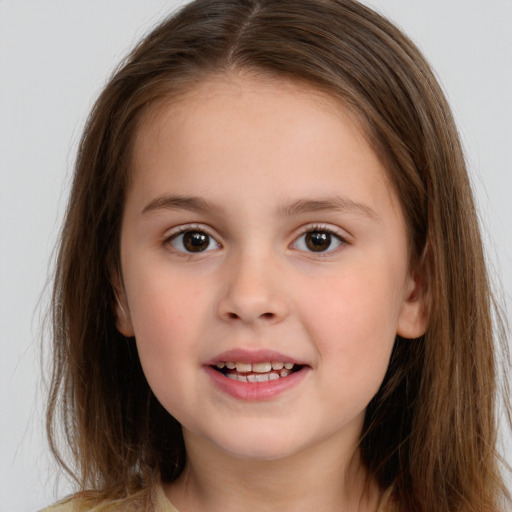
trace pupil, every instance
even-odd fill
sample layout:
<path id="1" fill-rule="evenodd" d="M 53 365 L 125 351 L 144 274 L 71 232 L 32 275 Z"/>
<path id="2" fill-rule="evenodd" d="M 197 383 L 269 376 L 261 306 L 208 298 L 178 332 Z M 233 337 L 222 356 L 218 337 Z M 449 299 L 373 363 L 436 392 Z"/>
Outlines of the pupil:
<path id="1" fill-rule="evenodd" d="M 200 252 L 204 250 L 208 247 L 209 243 L 209 237 L 206 233 L 198 232 L 191 231 L 184 234 L 183 243 L 186 249 L 191 252 Z"/>
<path id="2" fill-rule="evenodd" d="M 312 251 L 319 252 L 324 251 L 330 247 L 331 241 L 331 236 L 329 233 L 321 232 L 311 232 L 306 235 L 306 244 L 308 248 Z"/>

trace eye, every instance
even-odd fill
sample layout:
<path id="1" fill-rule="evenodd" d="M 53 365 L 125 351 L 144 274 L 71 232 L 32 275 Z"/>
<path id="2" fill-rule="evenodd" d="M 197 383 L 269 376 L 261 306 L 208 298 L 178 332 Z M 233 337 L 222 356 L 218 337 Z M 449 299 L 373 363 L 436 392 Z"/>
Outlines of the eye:
<path id="1" fill-rule="evenodd" d="M 181 252 L 188 253 L 197 253 L 209 251 L 219 248 L 220 244 L 211 236 L 206 232 L 199 230 L 185 230 L 183 231 L 171 236 L 168 241 L 173 248 Z"/>
<path id="2" fill-rule="evenodd" d="M 334 251 L 336 249 L 345 241 L 338 235 L 329 230 L 323 229 L 313 229 L 306 232 L 297 238 L 293 246 L 296 249 L 309 252 L 322 253 Z"/>

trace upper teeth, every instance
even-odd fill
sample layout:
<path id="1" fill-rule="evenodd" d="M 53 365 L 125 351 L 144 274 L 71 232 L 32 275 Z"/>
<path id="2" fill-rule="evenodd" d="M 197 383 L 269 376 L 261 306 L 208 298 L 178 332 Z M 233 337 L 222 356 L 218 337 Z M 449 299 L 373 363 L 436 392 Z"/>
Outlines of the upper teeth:
<path id="1" fill-rule="evenodd" d="M 236 371 L 246 373 L 250 372 L 259 373 L 266 373 L 272 370 L 280 370 L 284 368 L 290 370 L 294 367 L 294 363 L 286 362 L 287 363 L 279 362 L 263 362 L 251 364 L 252 363 L 238 362 L 234 362 L 228 361 L 226 362 L 220 362 L 216 364 L 217 368 L 221 369 L 225 367 L 229 369 L 236 369 Z"/>

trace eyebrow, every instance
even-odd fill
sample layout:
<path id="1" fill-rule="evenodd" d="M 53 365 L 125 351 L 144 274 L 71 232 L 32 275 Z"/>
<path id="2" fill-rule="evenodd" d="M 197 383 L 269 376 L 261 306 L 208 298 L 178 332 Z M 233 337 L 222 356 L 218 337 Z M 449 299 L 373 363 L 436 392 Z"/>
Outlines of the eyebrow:
<path id="1" fill-rule="evenodd" d="M 278 208 L 278 214 L 282 216 L 292 216 L 307 213 L 333 210 L 361 215 L 380 222 L 381 218 L 373 209 L 366 205 L 341 196 L 334 196 L 322 199 L 299 199 L 288 204 L 284 204 Z M 221 205 L 196 196 L 164 195 L 156 198 L 149 202 L 143 209 L 141 213 L 144 215 L 159 210 L 186 210 L 194 212 L 206 214 L 216 212 L 225 213 L 225 208 Z"/>
<path id="2" fill-rule="evenodd" d="M 341 196 L 334 196 L 323 199 L 301 199 L 287 205 L 283 205 L 280 209 L 280 213 L 286 216 L 290 216 L 305 213 L 326 211 L 327 210 L 334 210 L 362 215 L 376 221 L 380 221 L 381 217 L 373 209 L 366 205 Z"/>
<path id="3" fill-rule="evenodd" d="M 186 210 L 201 213 L 224 212 L 224 208 L 220 205 L 211 202 L 199 197 L 192 196 L 167 195 L 158 197 L 149 202 L 143 209 L 141 213 L 145 214 L 160 210 Z"/>

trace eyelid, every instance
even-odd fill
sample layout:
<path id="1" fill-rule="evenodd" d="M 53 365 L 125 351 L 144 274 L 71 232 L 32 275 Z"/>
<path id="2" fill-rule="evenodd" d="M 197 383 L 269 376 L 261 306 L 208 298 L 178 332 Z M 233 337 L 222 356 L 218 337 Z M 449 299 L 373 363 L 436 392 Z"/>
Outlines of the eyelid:
<path id="1" fill-rule="evenodd" d="M 164 241 L 169 239 L 184 232 L 191 231 L 201 231 L 206 233 L 216 239 L 219 237 L 215 234 L 213 229 L 208 226 L 209 225 L 198 223 L 188 223 L 186 224 L 181 224 L 167 230 L 163 237 Z"/>
<path id="2" fill-rule="evenodd" d="M 173 251 L 179 254 L 188 255 L 197 255 L 204 254 L 211 251 L 212 249 L 205 251 L 199 251 L 196 253 L 184 251 L 177 249 L 171 245 L 171 241 L 175 239 L 182 234 L 195 231 L 204 233 L 207 235 L 217 243 L 220 249 L 223 245 L 219 240 L 220 236 L 213 233 L 213 230 L 207 225 L 195 223 L 190 223 L 177 226 L 165 232 L 162 244 L 171 246 Z"/>
<path id="3" fill-rule="evenodd" d="M 295 235 L 291 244 L 292 249 L 296 245 L 298 240 L 305 235 L 316 231 L 329 233 L 340 240 L 340 245 L 332 250 L 322 251 L 314 252 L 316 251 L 304 251 L 305 253 L 314 255 L 320 257 L 331 255 L 337 252 L 346 245 L 350 245 L 350 237 L 348 233 L 340 228 L 331 224 L 317 223 L 313 223 L 301 227 Z"/>

